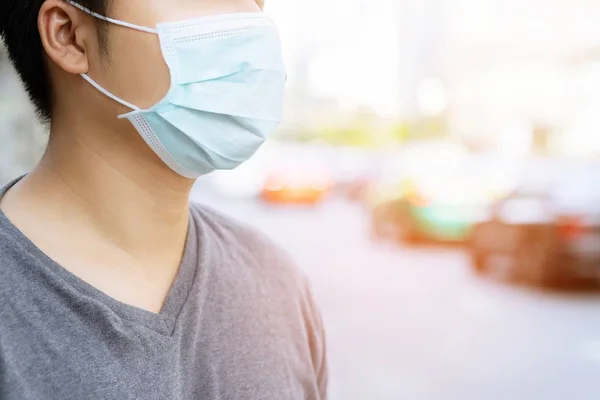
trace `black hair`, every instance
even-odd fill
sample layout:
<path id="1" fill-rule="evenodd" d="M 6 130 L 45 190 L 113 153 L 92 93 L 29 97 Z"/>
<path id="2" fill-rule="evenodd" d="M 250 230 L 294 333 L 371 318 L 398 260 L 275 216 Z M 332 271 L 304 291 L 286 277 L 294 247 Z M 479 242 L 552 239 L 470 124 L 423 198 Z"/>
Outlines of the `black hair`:
<path id="1" fill-rule="evenodd" d="M 46 122 L 50 120 L 52 107 L 51 100 L 51 86 L 44 60 L 44 51 L 41 41 L 37 22 L 40 9 L 45 0 L 2 0 L 4 4 L 0 8 L 0 37 L 4 41 L 9 57 L 21 79 L 26 90 L 42 121 Z M 109 0 L 75 0 L 81 5 L 99 14 L 106 15 Z M 99 22 L 99 32 L 101 39 L 101 46 L 106 47 L 105 25 Z"/>

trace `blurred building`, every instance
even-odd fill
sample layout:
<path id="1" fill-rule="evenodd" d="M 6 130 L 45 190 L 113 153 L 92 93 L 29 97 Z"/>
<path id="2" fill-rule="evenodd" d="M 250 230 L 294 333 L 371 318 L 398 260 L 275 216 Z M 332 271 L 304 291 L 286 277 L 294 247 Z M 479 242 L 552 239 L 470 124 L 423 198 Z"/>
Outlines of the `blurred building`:
<path id="1" fill-rule="evenodd" d="M 582 143 L 587 152 L 600 151 L 600 145 L 594 132 L 600 128 L 600 119 L 585 110 L 598 109 L 598 97 L 590 84 L 600 82 L 598 67 L 594 65 L 592 57 L 580 57 L 600 45 L 600 3 L 594 0 L 455 0 L 449 12 L 449 33 L 446 38 L 444 71 L 450 97 L 450 112 L 452 129 L 456 134 L 480 138 L 510 153 L 520 154 L 546 146 L 546 151 L 582 155 Z"/>
<path id="2" fill-rule="evenodd" d="M 38 124 L 32 108 L 14 72 L 7 59 L 5 51 L 0 44 L 0 186 L 15 177 L 28 171 L 37 161 L 41 155 L 45 139 L 42 127 Z"/>
<path id="3" fill-rule="evenodd" d="M 288 56 L 289 80 L 288 125 L 295 127 L 323 123 L 342 122 L 356 110 L 370 109 L 383 117 L 396 116 L 400 99 L 399 81 L 400 55 L 398 49 L 400 45 L 398 0 L 307 0 L 303 1 L 283 0 L 268 5 L 267 11 L 274 15 L 282 31 Z"/>
<path id="4" fill-rule="evenodd" d="M 271 6 L 284 31 L 290 60 L 289 126 L 300 127 L 329 123 L 342 123 L 357 110 L 370 109 L 382 119 L 413 120 L 437 115 L 447 119 L 451 134 L 517 155 L 533 151 L 575 154 L 597 151 L 600 147 L 591 133 L 598 128 L 594 111 L 599 101 L 592 87 L 597 87 L 597 50 L 600 43 L 600 3 L 594 0 L 351 0 L 306 1 L 282 0 Z"/>

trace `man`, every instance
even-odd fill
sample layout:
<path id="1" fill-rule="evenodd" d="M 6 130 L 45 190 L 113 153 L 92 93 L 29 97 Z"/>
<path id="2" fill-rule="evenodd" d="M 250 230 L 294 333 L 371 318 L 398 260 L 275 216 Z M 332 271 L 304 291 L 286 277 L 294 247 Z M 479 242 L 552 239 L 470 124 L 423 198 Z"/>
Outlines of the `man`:
<path id="1" fill-rule="evenodd" d="M 325 398 L 327 377 L 323 328 L 306 281 L 283 253 L 256 232 L 208 209 L 187 202 L 195 178 L 217 169 L 233 169 L 252 155 L 280 121 L 285 74 L 277 30 L 253 0 L 4 0 L 0 15 L 0 31 L 12 61 L 41 117 L 50 123 L 49 145 L 41 162 L 31 173 L 0 190 L 0 399 L 120 399 L 243 399 L 272 400 Z"/>

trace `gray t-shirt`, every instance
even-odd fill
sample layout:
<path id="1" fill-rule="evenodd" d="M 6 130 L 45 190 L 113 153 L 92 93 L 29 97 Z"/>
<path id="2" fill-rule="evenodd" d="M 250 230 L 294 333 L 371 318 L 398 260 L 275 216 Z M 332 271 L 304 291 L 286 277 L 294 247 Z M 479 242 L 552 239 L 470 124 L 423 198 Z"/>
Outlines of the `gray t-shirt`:
<path id="1" fill-rule="evenodd" d="M 249 400 L 326 399 L 327 373 L 323 327 L 305 278 L 279 249 L 258 233 L 206 208 L 194 205 L 191 209 L 191 218 L 185 252 L 178 275 L 159 315 L 117 301 L 85 282 L 55 263 L 29 240 L 0 212 L 0 400 L 213 400 Z"/>

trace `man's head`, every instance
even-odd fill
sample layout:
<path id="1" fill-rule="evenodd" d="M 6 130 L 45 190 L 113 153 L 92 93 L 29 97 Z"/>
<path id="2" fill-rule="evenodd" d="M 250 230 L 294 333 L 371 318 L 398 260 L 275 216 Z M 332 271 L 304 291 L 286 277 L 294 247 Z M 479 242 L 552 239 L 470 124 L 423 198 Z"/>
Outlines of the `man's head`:
<path id="1" fill-rule="evenodd" d="M 48 74 L 45 68 L 44 51 L 38 28 L 38 17 L 41 6 L 46 0 L 6 0 L 3 9 L 0 13 L 0 35 L 3 39 L 7 48 L 10 58 L 19 74 L 23 83 L 42 119 L 49 120 L 51 112 L 51 93 Z M 106 13 L 109 0 L 79 0 L 81 4 L 93 11 L 102 14 Z M 105 35 L 102 23 L 98 23 L 98 32 L 101 43 L 105 45 Z"/>
<path id="2" fill-rule="evenodd" d="M 0 34 L 4 40 L 10 57 L 41 117 L 46 120 L 53 119 L 57 113 L 77 113 L 81 116 L 114 125 L 111 129 L 119 127 L 116 116 L 129 110 L 99 94 L 78 75 L 85 72 L 107 89 L 124 100 L 142 107 L 150 107 L 162 98 L 170 85 L 169 73 L 162 57 L 158 37 L 106 23 L 90 16 L 63 0 L 5 0 L 0 15 Z M 158 22 L 183 20 L 221 13 L 255 11 L 261 5 L 263 0 L 120 0 L 75 0 L 81 5 L 96 13 L 143 26 L 155 27 Z"/>

